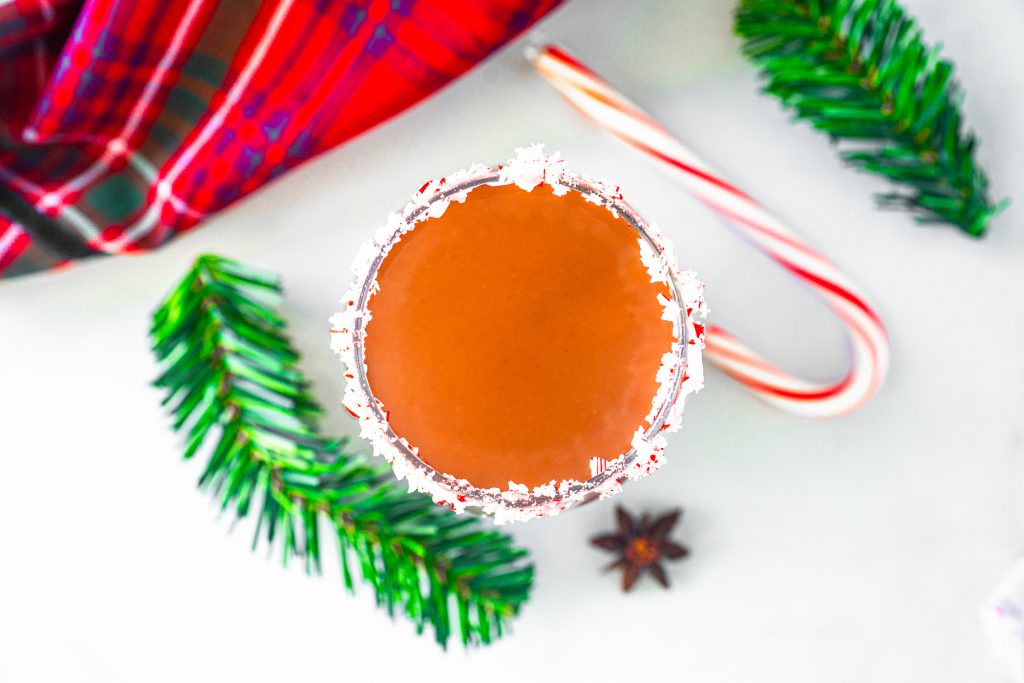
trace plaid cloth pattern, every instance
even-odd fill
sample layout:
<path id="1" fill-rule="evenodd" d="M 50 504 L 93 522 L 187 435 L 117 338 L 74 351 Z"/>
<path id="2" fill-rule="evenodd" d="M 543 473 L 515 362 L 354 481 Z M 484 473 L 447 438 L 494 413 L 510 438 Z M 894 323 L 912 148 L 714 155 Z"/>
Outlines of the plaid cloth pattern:
<path id="1" fill-rule="evenodd" d="M 560 0 L 47 0 L 0 0 L 0 229 L 0 279 L 52 268 L 79 258 L 152 249 L 291 168 L 405 109 L 460 75 L 553 8 Z"/>

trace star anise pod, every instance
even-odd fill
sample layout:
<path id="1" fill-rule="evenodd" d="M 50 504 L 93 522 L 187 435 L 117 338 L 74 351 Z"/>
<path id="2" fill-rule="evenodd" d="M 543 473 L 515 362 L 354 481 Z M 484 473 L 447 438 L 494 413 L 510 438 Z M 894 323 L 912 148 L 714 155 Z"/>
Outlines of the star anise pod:
<path id="1" fill-rule="evenodd" d="M 616 506 L 617 533 L 599 535 L 591 538 L 591 544 L 599 548 L 619 554 L 619 558 L 606 567 L 608 571 L 622 568 L 622 591 L 629 591 L 643 573 L 649 573 L 665 588 L 669 588 L 669 581 L 661 560 L 679 560 L 689 555 L 687 548 L 668 539 L 669 534 L 680 518 L 682 511 L 677 509 L 653 520 L 645 513 L 638 521 L 621 507 Z"/>

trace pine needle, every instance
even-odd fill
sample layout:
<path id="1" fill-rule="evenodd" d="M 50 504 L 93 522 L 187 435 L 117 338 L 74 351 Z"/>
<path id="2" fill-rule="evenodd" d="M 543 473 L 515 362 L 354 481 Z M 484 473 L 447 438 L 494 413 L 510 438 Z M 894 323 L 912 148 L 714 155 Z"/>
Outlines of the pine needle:
<path id="1" fill-rule="evenodd" d="M 454 632 L 465 645 L 486 644 L 507 630 L 507 623 L 529 596 L 533 575 L 524 550 L 515 546 L 511 538 L 472 518 L 455 516 L 420 494 L 409 494 L 388 469 L 352 453 L 344 439 L 330 440 L 318 433 L 320 409 L 296 365 L 299 356 L 285 335 L 285 323 L 272 306 L 281 290 L 277 278 L 218 256 L 202 255 L 154 314 L 151 332 L 154 351 L 165 372 L 154 383 L 165 391 L 175 429 L 185 434 L 185 458 L 206 450 L 209 454 L 199 485 L 242 519 L 254 511 L 258 519 L 254 547 L 262 540 L 281 549 L 283 562 L 300 557 L 308 573 L 319 573 L 326 536 L 336 537 L 343 582 L 352 590 L 355 567 L 373 590 L 378 604 L 392 614 L 400 612 L 413 621 L 419 633 L 428 625 L 443 647 Z"/>
<path id="2" fill-rule="evenodd" d="M 805 121 L 843 145 L 840 157 L 853 167 L 888 178 L 894 188 L 877 196 L 881 206 L 907 208 L 920 223 L 949 223 L 976 237 L 983 234 L 993 216 L 1005 207 L 1007 199 L 995 204 L 990 200 L 987 176 L 973 158 L 978 140 L 970 133 L 964 133 L 960 108 L 963 94 L 953 76 L 953 65 L 939 58 L 939 48 L 925 45 L 915 21 L 893 0 L 741 0 L 736 15 L 736 31 L 745 41 L 743 51 L 760 70 L 766 82 L 764 89 Z"/>

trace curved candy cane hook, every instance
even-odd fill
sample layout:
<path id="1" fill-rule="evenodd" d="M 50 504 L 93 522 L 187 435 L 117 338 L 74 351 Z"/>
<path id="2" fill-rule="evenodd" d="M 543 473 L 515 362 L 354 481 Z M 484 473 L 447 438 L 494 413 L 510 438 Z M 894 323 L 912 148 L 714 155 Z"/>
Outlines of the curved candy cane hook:
<path id="1" fill-rule="evenodd" d="M 585 115 L 662 166 L 698 199 L 717 213 L 755 247 L 813 289 L 843 322 L 851 343 L 851 361 L 846 375 L 837 382 L 823 384 L 805 381 L 776 367 L 724 329 L 710 325 L 707 331 L 705 355 L 715 366 L 765 400 L 792 413 L 812 417 L 837 416 L 858 409 L 878 390 L 887 372 L 889 357 L 888 336 L 878 314 L 860 289 L 823 255 L 813 249 L 756 201 L 720 176 L 641 109 L 612 88 L 607 82 L 559 46 L 550 45 L 540 49 L 529 49 L 527 55 L 541 75 Z"/>

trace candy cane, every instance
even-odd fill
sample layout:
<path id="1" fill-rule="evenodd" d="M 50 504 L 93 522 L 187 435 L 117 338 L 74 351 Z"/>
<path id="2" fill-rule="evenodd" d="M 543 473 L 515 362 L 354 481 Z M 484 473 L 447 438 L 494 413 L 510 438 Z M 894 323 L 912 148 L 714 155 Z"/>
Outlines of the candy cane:
<path id="1" fill-rule="evenodd" d="M 667 169 L 691 193 L 718 214 L 755 247 L 816 291 L 844 323 L 852 347 L 848 372 L 839 382 L 822 384 L 801 380 L 776 367 L 727 331 L 715 325 L 708 327 L 705 354 L 713 364 L 763 399 L 793 413 L 813 417 L 837 416 L 859 408 L 877 391 L 887 372 L 889 354 L 887 333 L 876 311 L 857 287 L 824 256 L 804 242 L 752 198 L 726 180 L 673 137 L 665 128 L 563 49 L 552 45 L 526 53 L 542 76 L 584 114 Z"/>

